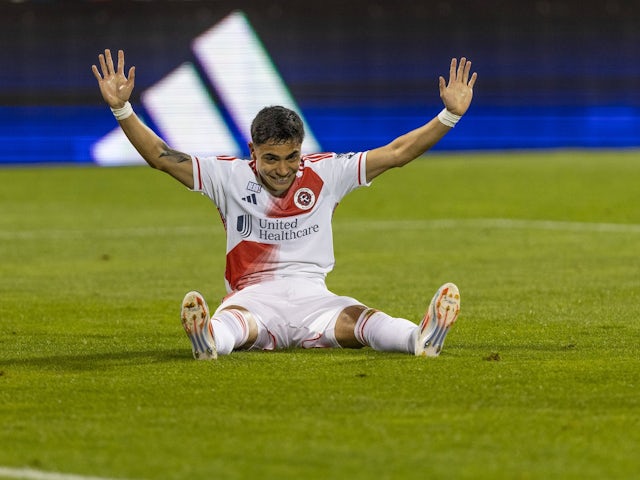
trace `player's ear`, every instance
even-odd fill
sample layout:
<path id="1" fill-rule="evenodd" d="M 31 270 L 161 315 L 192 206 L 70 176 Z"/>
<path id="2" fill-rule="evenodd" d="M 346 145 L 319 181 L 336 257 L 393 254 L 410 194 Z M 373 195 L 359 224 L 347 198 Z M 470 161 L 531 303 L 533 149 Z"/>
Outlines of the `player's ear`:
<path id="1" fill-rule="evenodd" d="M 256 156 L 254 147 L 253 142 L 248 142 L 248 145 L 252 160 L 256 161 Z"/>

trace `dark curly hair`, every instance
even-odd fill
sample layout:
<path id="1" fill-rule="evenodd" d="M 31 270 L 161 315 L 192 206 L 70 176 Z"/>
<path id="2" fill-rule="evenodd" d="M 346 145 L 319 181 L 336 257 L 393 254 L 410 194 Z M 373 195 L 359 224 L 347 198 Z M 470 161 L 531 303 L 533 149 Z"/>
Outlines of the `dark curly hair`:
<path id="1" fill-rule="evenodd" d="M 251 132 L 252 142 L 257 145 L 269 143 L 285 143 L 291 141 L 302 143 L 305 135 L 303 123 L 299 115 L 295 112 L 287 108 L 280 106 L 269 106 L 260 110 L 252 122 L 251 127 Z"/>

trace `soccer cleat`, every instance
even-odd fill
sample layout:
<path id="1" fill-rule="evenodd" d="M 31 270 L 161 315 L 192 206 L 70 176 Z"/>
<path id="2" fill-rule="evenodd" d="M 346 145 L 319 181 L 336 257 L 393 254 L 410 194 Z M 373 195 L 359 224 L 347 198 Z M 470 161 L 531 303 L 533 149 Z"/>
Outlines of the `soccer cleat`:
<path id="1" fill-rule="evenodd" d="M 181 316 L 182 325 L 192 345 L 192 349 L 193 355 L 196 360 L 210 360 L 217 358 L 217 353 L 214 334 L 210 319 L 208 307 L 204 298 L 198 291 L 191 291 L 185 295 L 182 303 Z"/>
<path id="2" fill-rule="evenodd" d="M 459 291 L 456 285 L 452 283 L 446 283 L 440 287 L 434 296 L 419 326 L 418 334 L 415 345 L 415 356 L 437 357 L 442 349 L 445 338 L 450 328 L 456 320 L 458 314 L 460 309 L 460 296 Z"/>

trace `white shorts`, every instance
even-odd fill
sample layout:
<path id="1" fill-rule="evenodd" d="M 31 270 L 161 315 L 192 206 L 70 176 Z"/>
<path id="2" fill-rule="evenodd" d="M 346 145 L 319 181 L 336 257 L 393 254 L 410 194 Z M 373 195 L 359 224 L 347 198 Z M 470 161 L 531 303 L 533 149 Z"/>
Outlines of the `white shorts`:
<path id="1" fill-rule="evenodd" d="M 293 347 L 318 348 L 339 347 L 335 334 L 335 325 L 339 312 L 350 306 L 363 304 L 351 297 L 339 296 L 329 291 L 322 280 L 300 278 L 296 277 L 269 281 L 249 286 L 228 296 L 218 308 L 216 312 L 233 305 L 243 307 L 252 314 L 258 326 L 258 339 L 250 349 L 270 350 Z"/>

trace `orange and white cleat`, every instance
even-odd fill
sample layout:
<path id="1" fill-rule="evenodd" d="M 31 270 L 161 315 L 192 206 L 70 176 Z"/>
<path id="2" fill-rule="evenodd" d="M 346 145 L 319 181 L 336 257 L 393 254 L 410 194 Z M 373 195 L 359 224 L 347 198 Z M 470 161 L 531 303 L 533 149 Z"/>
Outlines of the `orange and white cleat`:
<path id="1" fill-rule="evenodd" d="M 210 319 L 208 307 L 204 298 L 198 291 L 191 291 L 185 295 L 182 303 L 181 314 L 182 325 L 188 337 L 192 344 L 192 351 L 193 355 L 196 360 L 213 360 L 217 358 L 217 353 L 214 334 Z"/>
<path id="2" fill-rule="evenodd" d="M 418 334 L 415 346 L 415 356 L 437 357 L 441 352 L 445 338 L 450 328 L 456 320 L 460 309 L 460 294 L 456 285 L 452 283 L 446 283 L 440 287 L 432 299 L 430 304 L 419 326 Z"/>

